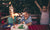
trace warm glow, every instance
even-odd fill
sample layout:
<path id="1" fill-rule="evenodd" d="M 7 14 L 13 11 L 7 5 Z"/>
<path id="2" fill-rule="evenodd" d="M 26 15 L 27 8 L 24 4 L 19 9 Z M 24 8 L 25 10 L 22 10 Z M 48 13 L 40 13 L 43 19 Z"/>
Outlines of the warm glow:
<path id="1" fill-rule="evenodd" d="M 22 15 L 25 15 L 25 13 L 22 13 Z"/>
<path id="2" fill-rule="evenodd" d="M 20 16 L 22 16 L 21 14 Z"/>
<path id="3" fill-rule="evenodd" d="M 20 16 L 23 16 L 21 15 L 23 14 L 19 13 Z"/>
<path id="4" fill-rule="evenodd" d="M 14 14 L 12 14 L 12 18 L 14 19 Z"/>
<path id="5" fill-rule="evenodd" d="M 14 16 L 19 16 L 19 14 L 17 13 L 15 13 Z"/>

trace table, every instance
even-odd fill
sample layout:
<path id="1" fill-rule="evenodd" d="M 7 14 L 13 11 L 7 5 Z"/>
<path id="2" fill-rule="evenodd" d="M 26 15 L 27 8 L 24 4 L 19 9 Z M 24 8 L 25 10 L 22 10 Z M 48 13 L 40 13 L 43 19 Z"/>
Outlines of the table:
<path id="1" fill-rule="evenodd" d="M 19 25 L 15 25 L 11 27 L 11 30 L 28 30 L 28 26 L 24 24 L 18 24 Z M 23 25 L 23 27 L 26 27 L 23 29 L 19 29 L 18 27 L 20 26 Z M 16 26 L 15 27 L 15 28 L 12 27 Z"/>
<path id="2" fill-rule="evenodd" d="M 27 29 L 32 30 L 48 30 L 49 28 L 49 26 L 47 25 L 32 25 L 27 27 L 29 28 Z M 4 29 L 7 30 L 12 30 L 13 25 L 11 28 Z M 18 28 L 18 30 L 19 30 L 19 29 Z M 20 30 L 21 30 L 21 29 L 20 28 Z"/>
<path id="3" fill-rule="evenodd" d="M 49 26 L 47 25 L 30 25 L 32 26 L 28 26 L 29 30 L 48 30 L 49 28 Z"/>

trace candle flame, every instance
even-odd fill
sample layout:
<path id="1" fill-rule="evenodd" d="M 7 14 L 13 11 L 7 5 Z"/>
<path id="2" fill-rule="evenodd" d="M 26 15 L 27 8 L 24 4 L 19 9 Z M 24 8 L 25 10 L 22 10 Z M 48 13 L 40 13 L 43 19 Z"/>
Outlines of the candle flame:
<path id="1" fill-rule="evenodd" d="M 19 14 L 17 13 L 15 13 L 14 16 L 19 16 Z"/>

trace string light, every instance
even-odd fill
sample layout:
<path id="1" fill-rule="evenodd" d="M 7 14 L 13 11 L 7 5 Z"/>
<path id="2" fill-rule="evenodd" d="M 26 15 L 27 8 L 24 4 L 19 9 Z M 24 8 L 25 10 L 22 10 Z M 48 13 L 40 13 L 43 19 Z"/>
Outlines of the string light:
<path id="1" fill-rule="evenodd" d="M 19 14 L 17 13 L 15 13 L 14 16 L 19 16 Z"/>

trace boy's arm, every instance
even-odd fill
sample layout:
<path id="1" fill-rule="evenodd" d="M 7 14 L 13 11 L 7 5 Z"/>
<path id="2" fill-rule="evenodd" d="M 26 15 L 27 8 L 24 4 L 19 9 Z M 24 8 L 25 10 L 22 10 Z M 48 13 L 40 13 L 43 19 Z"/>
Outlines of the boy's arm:
<path id="1" fill-rule="evenodd" d="M 30 22 L 26 24 L 27 26 L 32 25 L 32 22 Z M 24 20 L 23 22 L 20 24 L 24 24 Z"/>
<path id="2" fill-rule="evenodd" d="M 32 22 L 30 22 L 26 24 L 26 25 L 30 26 L 28 25 L 32 25 Z"/>
<path id="3" fill-rule="evenodd" d="M 29 22 L 25 25 L 29 25 L 27 26 L 32 25 L 32 20 L 31 16 L 30 16 L 27 22 Z"/>

